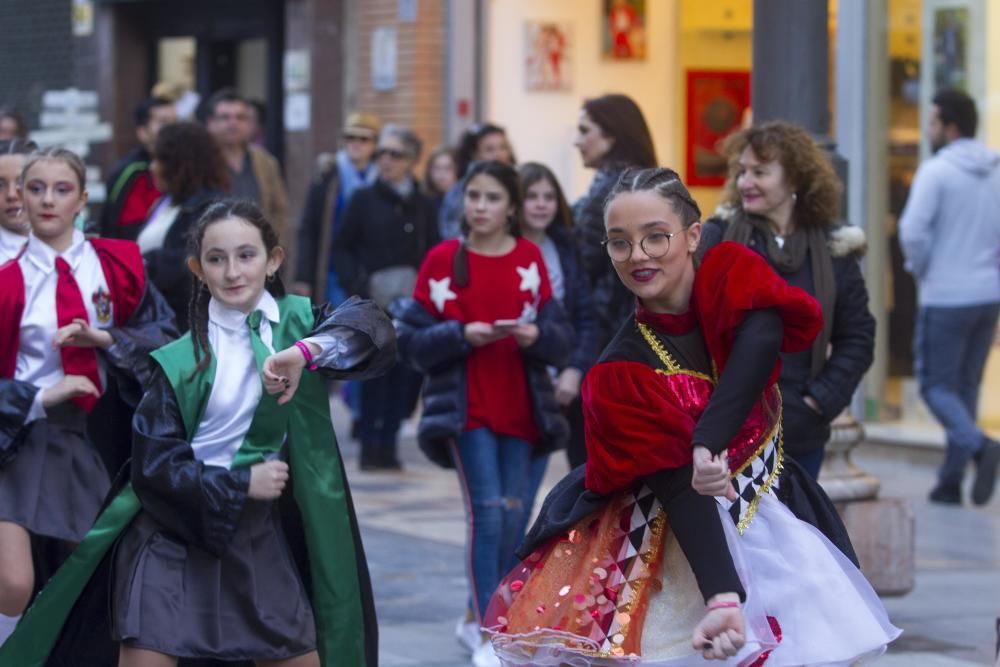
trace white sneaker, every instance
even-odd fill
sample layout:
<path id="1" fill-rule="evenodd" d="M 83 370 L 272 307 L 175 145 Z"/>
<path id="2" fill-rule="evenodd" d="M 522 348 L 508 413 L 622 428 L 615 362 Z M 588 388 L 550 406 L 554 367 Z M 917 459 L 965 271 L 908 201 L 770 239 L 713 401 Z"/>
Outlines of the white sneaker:
<path id="1" fill-rule="evenodd" d="M 479 648 L 482 643 L 482 639 L 479 626 L 475 620 L 469 621 L 463 616 L 458 619 L 455 630 L 455 637 L 459 644 L 465 648 L 472 654 Z"/>
<path id="2" fill-rule="evenodd" d="M 501 663 L 499 659 L 496 655 L 491 642 L 488 640 L 481 643 L 479 647 L 473 652 L 472 659 L 472 664 L 476 667 L 501 667 Z"/>

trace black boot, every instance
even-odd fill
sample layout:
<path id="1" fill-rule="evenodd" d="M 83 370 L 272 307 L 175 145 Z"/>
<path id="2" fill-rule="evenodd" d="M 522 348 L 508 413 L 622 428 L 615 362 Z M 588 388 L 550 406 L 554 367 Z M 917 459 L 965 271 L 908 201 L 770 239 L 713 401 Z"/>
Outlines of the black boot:
<path id="1" fill-rule="evenodd" d="M 1000 443 L 987 439 L 979 454 L 976 464 L 976 471 L 971 495 L 973 503 L 980 505 L 986 504 L 992 496 L 994 491 L 998 467 L 1000 463 Z"/>

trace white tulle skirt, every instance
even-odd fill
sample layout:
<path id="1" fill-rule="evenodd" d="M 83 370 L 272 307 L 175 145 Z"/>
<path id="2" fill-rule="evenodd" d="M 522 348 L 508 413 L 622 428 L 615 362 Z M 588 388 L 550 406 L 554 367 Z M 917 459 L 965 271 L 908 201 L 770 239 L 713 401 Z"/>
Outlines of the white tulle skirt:
<path id="1" fill-rule="evenodd" d="M 691 570 L 671 531 L 666 532 L 661 570 L 662 589 L 652 594 L 642 631 L 641 656 L 599 657 L 583 653 L 551 631 L 538 636 L 494 634 L 494 645 L 504 665 L 566 665 L 572 667 L 626 665 L 657 667 L 685 667 L 694 665 L 787 667 L 808 665 L 829 666 L 864 664 L 881 655 L 901 631 L 890 623 L 882 603 L 860 571 L 814 527 L 797 519 L 778 499 L 765 492 L 750 524 L 740 536 L 721 500 L 719 510 L 733 559 L 748 596 L 743 608 L 748 640 L 739 654 L 725 661 L 706 660 L 691 645 L 693 629 L 705 613 L 705 606 Z"/>

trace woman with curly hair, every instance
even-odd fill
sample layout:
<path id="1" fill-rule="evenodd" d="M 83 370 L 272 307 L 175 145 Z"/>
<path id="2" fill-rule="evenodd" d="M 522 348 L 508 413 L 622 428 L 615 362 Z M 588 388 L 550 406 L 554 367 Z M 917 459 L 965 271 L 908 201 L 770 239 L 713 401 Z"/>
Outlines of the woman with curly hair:
<path id="1" fill-rule="evenodd" d="M 700 256 L 723 240 L 735 241 L 756 250 L 791 285 L 803 288 L 817 299 L 823 311 L 823 328 L 810 350 L 782 356 L 780 386 L 784 403 L 785 449 L 814 477 L 818 476 L 832 420 L 846 407 L 873 359 L 875 322 L 868 308 L 868 294 L 858 261 L 866 245 L 863 231 L 838 219 L 841 185 L 827 156 L 806 130 L 784 121 L 772 121 L 743 130 L 727 139 L 723 147 L 731 168 L 721 208 L 705 224 L 699 249 Z"/>
<path id="2" fill-rule="evenodd" d="M 137 240 L 150 278 L 176 313 L 178 326 L 182 333 L 188 329 L 187 304 L 190 300 L 191 282 L 186 265 L 188 235 L 194 224 L 208 205 L 220 198 L 229 188 L 229 176 L 220 150 L 214 139 L 202 125 L 192 122 L 181 122 L 165 126 L 157 135 L 151 168 L 156 187 L 165 194 L 154 206 Z"/>

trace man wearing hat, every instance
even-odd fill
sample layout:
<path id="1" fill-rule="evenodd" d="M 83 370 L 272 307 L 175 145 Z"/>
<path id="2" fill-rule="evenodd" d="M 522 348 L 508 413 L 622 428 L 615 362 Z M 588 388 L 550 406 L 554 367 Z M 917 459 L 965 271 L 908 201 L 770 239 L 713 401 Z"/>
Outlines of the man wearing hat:
<path id="1" fill-rule="evenodd" d="M 373 158 L 380 125 L 379 119 L 372 113 L 354 112 L 348 115 L 341 137 L 343 147 L 335 154 L 323 153 L 318 156 L 314 173 L 307 195 L 299 228 L 298 256 L 293 291 L 299 294 L 312 297 L 319 302 L 328 301 L 336 306 L 349 296 L 340 288 L 330 256 L 333 232 L 351 196 L 359 187 L 373 183 L 378 175 Z"/>

